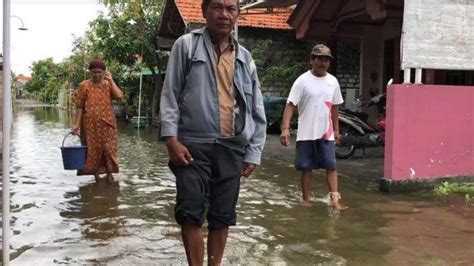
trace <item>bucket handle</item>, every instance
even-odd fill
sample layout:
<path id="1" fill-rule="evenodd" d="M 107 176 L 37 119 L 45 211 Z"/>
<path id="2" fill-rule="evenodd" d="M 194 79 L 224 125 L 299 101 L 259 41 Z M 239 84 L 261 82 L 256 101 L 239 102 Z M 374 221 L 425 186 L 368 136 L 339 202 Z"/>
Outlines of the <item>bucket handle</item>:
<path id="1" fill-rule="evenodd" d="M 69 135 L 76 135 L 72 132 L 68 132 L 70 133 L 66 134 L 62 142 L 62 146 L 60 147 L 64 147 L 64 143 L 66 139 Z"/>

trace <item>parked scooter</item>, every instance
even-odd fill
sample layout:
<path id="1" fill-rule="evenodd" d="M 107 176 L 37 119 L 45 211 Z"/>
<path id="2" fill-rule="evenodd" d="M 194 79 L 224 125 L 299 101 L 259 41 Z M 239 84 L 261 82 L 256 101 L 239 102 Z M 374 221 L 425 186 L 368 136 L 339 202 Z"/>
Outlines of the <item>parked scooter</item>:
<path id="1" fill-rule="evenodd" d="M 376 106 L 379 114 L 382 118 L 378 120 L 375 126 L 371 126 L 368 122 L 368 114 L 360 112 L 355 112 L 344 109 L 339 110 L 339 127 L 341 138 L 339 143 L 336 147 L 336 157 L 340 159 L 346 159 L 352 156 L 357 149 L 362 149 L 365 153 L 365 148 L 383 146 L 385 139 L 385 116 L 386 94 L 380 94 L 371 98 L 367 103 L 360 105 L 361 107 Z"/>

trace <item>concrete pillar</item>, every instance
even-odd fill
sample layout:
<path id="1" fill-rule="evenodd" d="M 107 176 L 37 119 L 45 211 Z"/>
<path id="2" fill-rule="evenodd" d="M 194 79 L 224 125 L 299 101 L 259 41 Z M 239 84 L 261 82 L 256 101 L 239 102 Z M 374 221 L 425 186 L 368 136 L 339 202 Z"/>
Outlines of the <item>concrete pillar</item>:
<path id="1" fill-rule="evenodd" d="M 2 120 L 3 122 L 3 89 L 4 91 L 3 84 L 3 79 L 0 79 L 0 156 L 2 154 L 3 144 L 2 146 L 3 140 L 3 123 L 1 123 Z M 0 77 L 4 76 L 3 75 L 3 57 L 0 56 Z"/>
<path id="2" fill-rule="evenodd" d="M 420 68 L 416 68 L 415 71 L 415 84 L 422 84 L 422 69 Z"/>
<path id="3" fill-rule="evenodd" d="M 404 79 L 403 83 L 406 84 L 410 84 L 411 82 L 411 68 L 408 68 L 404 69 Z"/>

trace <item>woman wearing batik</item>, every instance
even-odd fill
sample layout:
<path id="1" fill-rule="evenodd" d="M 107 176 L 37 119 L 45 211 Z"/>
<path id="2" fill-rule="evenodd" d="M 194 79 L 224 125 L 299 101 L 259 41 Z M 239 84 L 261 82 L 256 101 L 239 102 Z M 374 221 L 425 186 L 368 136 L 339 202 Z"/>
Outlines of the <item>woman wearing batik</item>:
<path id="1" fill-rule="evenodd" d="M 75 125 L 72 129 L 72 133 L 80 135 L 82 144 L 87 146 L 87 156 L 84 169 L 78 171 L 78 175 L 94 175 L 96 182 L 103 178 L 109 183 L 114 181 L 112 173 L 118 173 L 119 169 L 117 155 L 117 130 L 112 101 L 114 99 L 119 99 L 123 97 L 123 93 L 120 88 L 116 85 L 110 72 L 106 71 L 106 67 L 103 61 L 99 59 L 93 59 L 89 65 L 89 70 L 91 75 L 91 79 L 81 82 L 77 98 L 77 103 L 76 120 Z M 99 175 L 107 174 L 103 177 Z"/>

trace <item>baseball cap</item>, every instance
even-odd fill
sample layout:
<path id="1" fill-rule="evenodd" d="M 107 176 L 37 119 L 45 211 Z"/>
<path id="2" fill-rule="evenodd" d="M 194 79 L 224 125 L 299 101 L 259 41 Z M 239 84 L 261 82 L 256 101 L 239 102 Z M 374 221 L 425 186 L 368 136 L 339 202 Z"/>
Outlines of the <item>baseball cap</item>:
<path id="1" fill-rule="evenodd" d="M 334 59 L 334 57 L 332 56 L 330 48 L 323 44 L 318 44 L 313 47 L 311 55 L 318 56 L 326 56 L 332 58 L 330 59 Z"/>

